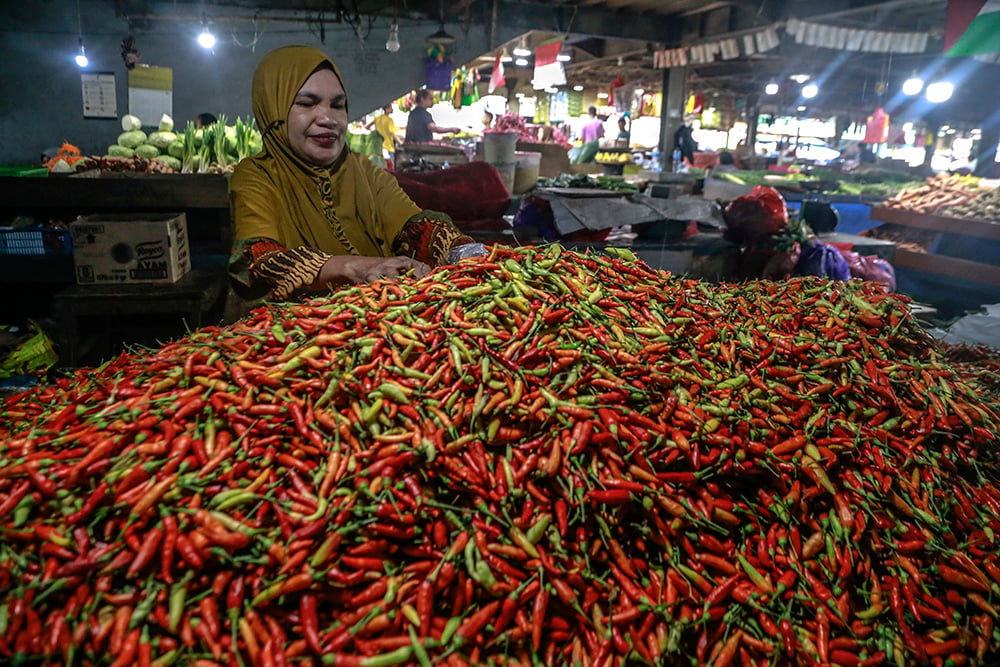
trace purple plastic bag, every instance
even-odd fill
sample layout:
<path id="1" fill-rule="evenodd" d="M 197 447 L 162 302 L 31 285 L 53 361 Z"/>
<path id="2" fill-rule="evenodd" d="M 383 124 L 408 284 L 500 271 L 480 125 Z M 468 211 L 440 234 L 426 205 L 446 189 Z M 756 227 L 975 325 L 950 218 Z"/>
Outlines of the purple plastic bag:
<path id="1" fill-rule="evenodd" d="M 835 280 L 847 280 L 851 278 L 851 272 L 848 263 L 836 248 L 820 241 L 816 241 L 809 245 L 803 245 L 800 257 L 795 269 L 796 275 L 809 275 L 828 278 Z"/>

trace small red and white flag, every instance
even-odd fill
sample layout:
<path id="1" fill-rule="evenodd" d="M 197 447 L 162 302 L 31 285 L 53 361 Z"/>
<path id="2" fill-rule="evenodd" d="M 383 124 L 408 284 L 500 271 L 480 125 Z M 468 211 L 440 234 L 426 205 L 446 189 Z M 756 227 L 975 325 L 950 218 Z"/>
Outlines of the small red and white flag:
<path id="1" fill-rule="evenodd" d="M 566 84 L 565 70 L 562 63 L 557 59 L 562 49 L 562 41 L 560 40 L 536 47 L 534 54 L 534 73 L 532 85 L 536 89 L 541 89 L 553 86 L 562 86 Z"/>
<path id="2" fill-rule="evenodd" d="M 495 59 L 494 64 L 490 78 L 488 89 L 488 93 L 491 94 L 498 88 L 506 84 L 503 65 L 500 52 L 497 52 Z"/>

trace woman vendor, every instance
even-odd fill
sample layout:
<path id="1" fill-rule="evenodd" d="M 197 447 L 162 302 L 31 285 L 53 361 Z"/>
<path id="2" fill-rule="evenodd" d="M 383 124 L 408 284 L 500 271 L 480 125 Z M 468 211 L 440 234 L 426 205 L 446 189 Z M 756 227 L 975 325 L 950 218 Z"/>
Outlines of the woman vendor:
<path id="1" fill-rule="evenodd" d="M 248 299 L 286 300 L 344 284 L 361 283 L 411 272 L 419 278 L 433 267 L 485 252 L 485 248 L 460 232 L 446 215 L 419 209 L 401 189 L 393 176 L 347 148 L 348 100 L 338 69 L 324 53 L 311 47 L 291 46 L 275 50 L 263 57 L 253 77 L 252 98 L 254 114 L 263 136 L 264 151 L 238 164 L 230 184 L 231 209 L 235 227 L 234 244 L 229 269 L 235 292 Z"/>

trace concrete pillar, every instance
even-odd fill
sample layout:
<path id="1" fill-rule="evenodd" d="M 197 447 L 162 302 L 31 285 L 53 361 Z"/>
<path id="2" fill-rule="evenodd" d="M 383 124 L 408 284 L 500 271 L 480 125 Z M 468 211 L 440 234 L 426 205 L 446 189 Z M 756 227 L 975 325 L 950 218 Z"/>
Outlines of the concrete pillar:
<path id="1" fill-rule="evenodd" d="M 661 108 L 661 122 L 659 146 L 661 151 L 661 165 L 664 171 L 672 170 L 673 137 L 676 130 L 684 123 L 684 110 L 686 103 L 686 91 L 687 67 L 674 67 L 663 70 L 663 79 L 662 83 L 663 97 Z"/>
<path id="2" fill-rule="evenodd" d="M 975 175 L 987 178 L 997 178 L 997 166 L 996 160 L 997 147 L 1000 142 L 1000 126 L 995 124 L 991 126 L 982 126 L 982 138 L 975 144 L 972 157 L 976 159 Z"/>

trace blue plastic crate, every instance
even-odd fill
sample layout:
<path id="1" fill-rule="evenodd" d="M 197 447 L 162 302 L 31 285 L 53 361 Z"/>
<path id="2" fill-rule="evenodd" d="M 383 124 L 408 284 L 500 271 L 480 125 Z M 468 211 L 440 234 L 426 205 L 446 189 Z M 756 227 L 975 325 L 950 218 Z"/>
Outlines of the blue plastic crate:
<path id="1" fill-rule="evenodd" d="M 69 229 L 57 229 L 36 227 L 26 228 L 0 227 L 0 256 L 36 256 L 71 257 L 73 253 L 72 237 Z"/>

